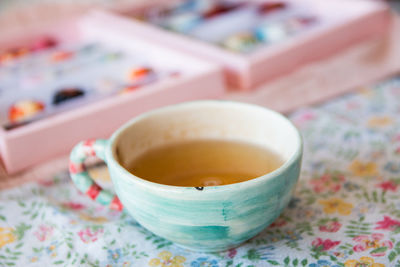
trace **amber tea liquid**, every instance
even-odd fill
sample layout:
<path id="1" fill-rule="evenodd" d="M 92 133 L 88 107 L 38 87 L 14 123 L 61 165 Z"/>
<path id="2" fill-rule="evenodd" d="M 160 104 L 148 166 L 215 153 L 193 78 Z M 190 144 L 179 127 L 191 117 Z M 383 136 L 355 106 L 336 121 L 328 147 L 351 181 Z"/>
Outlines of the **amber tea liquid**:
<path id="1" fill-rule="evenodd" d="M 243 142 L 226 141 L 216 140 L 196 140 L 162 146 L 153 149 L 146 152 L 125 167 L 136 176 L 153 182 L 167 185 L 180 186 L 200 187 L 231 184 L 246 181 L 263 175 L 273 171 L 280 167 L 284 163 L 279 155 L 263 147 Z"/>

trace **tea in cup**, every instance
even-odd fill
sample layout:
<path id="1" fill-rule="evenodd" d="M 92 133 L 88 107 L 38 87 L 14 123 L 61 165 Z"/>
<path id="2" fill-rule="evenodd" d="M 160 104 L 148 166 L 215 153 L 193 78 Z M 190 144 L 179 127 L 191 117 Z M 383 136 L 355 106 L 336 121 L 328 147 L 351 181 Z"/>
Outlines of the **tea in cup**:
<path id="1" fill-rule="evenodd" d="M 302 141 L 299 132 L 288 119 L 276 112 L 254 105 L 234 102 L 209 100 L 183 103 L 162 108 L 140 115 L 121 127 L 107 140 L 86 141 L 78 144 L 71 152 L 70 170 L 71 176 L 78 189 L 101 204 L 117 210 L 125 210 L 144 227 L 156 234 L 188 249 L 206 252 L 224 251 L 236 246 L 258 234 L 277 218 L 289 202 L 299 176 L 302 154 Z M 89 156 L 96 156 L 104 160 L 108 167 L 116 195 L 104 190 L 93 181 L 85 170 L 84 161 Z"/>

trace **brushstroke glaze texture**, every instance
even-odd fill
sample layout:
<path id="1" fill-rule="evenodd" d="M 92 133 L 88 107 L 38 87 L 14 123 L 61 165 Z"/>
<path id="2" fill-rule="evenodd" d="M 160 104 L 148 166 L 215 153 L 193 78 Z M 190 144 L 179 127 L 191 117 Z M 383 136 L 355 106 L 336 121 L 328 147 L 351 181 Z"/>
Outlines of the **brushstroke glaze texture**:
<path id="1" fill-rule="evenodd" d="M 145 228 L 188 249 L 207 252 L 223 251 L 236 246 L 257 234 L 276 219 L 289 202 L 300 172 L 302 149 L 301 137 L 295 127 L 282 115 L 257 106 L 232 102 L 216 101 L 197 101 L 171 106 L 141 115 L 122 127 L 113 134 L 109 141 L 104 143 L 105 149 L 105 157 L 116 192 L 125 209 Z M 275 171 L 255 179 L 235 184 L 202 188 L 169 186 L 150 182 L 134 176 L 123 167 L 138 155 L 151 148 L 159 145 L 187 140 L 206 138 L 243 141 L 265 146 L 281 155 L 285 163 Z"/>

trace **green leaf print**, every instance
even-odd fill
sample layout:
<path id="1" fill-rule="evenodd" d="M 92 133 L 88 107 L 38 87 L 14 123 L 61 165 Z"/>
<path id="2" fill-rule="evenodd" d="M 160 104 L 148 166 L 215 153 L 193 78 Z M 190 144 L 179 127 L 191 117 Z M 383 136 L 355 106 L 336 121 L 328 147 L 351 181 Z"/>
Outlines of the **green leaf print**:
<path id="1" fill-rule="evenodd" d="M 172 245 L 172 242 L 158 236 L 143 228 L 142 227 L 139 231 L 146 236 L 145 239 L 152 242 L 152 244 L 156 245 L 156 248 L 159 249 L 168 247 Z"/>
<path id="2" fill-rule="evenodd" d="M 306 221 L 305 222 L 301 222 L 297 224 L 296 223 L 296 228 L 300 234 L 305 233 L 306 233 L 311 236 L 314 236 L 313 228 L 310 222 Z"/>
<path id="3" fill-rule="evenodd" d="M 373 191 L 372 193 L 373 199 L 374 202 L 378 202 L 378 196 L 377 191 Z"/>
<path id="4" fill-rule="evenodd" d="M 321 250 L 323 249 L 319 247 L 317 248 L 314 247 L 312 250 L 311 248 L 312 252 L 310 255 L 314 258 L 318 260 L 321 256 L 326 256 L 328 255 L 327 252 Z"/>
<path id="5" fill-rule="evenodd" d="M 354 253 L 353 249 L 353 245 L 352 245 L 348 243 L 345 243 L 341 245 L 340 244 L 339 249 L 340 249 L 346 253 L 350 255 L 352 255 Z"/>
<path id="6" fill-rule="evenodd" d="M 16 265 L 16 261 L 17 263 L 21 255 L 23 255 L 24 254 L 20 251 L 17 251 L 17 249 L 15 246 L 14 249 L 10 249 L 9 247 L 6 247 L 3 251 L 4 254 L 0 254 L 0 266 L 4 266 L 4 264 L 8 266 L 12 266 Z M 2 248 L 0 246 L 0 252 Z"/>
<path id="7" fill-rule="evenodd" d="M 290 261 L 290 258 L 288 257 L 287 256 L 284 260 L 285 265 L 288 265 Z"/>
<path id="8" fill-rule="evenodd" d="M 381 213 L 385 214 L 388 213 L 393 216 L 399 218 L 400 218 L 400 209 L 396 208 L 395 204 L 393 203 L 391 203 L 387 205 L 383 208 L 382 207 Z M 396 200 L 398 198 L 397 194 L 396 196 Z"/>
<path id="9" fill-rule="evenodd" d="M 391 262 L 400 255 L 400 242 L 399 240 L 396 244 L 395 242 L 394 249 L 389 253 L 388 258 L 390 262 Z"/>
<path id="10" fill-rule="evenodd" d="M 32 188 L 32 189 L 31 191 L 34 196 L 43 196 L 45 192 L 43 188 Z"/>
<path id="11" fill-rule="evenodd" d="M 396 252 L 392 251 L 391 251 L 388 256 L 389 261 L 392 262 L 397 256 Z"/>
<path id="12" fill-rule="evenodd" d="M 32 201 L 30 205 L 27 205 L 22 202 L 19 202 L 19 205 L 23 208 L 22 211 L 22 215 L 27 216 L 29 216 L 28 220 L 33 220 L 40 216 L 40 217 L 41 220 L 45 219 L 46 210 L 45 207 L 46 207 L 45 203 L 42 202 Z"/>
<path id="13" fill-rule="evenodd" d="M 363 196 L 368 202 L 372 202 L 371 201 L 369 194 L 368 195 L 367 191 L 364 190 L 363 192 Z"/>
<path id="14" fill-rule="evenodd" d="M 260 260 L 261 256 L 261 253 L 255 249 L 252 249 L 248 250 L 246 254 L 242 257 L 248 259 L 252 261 L 255 261 Z"/>
<path id="15" fill-rule="evenodd" d="M 139 259 L 143 257 L 149 257 L 149 256 L 146 252 L 142 251 L 140 252 L 136 250 L 137 245 L 135 244 L 129 244 L 129 243 L 122 247 L 122 253 L 125 257 L 129 256 L 133 256 L 135 259 Z M 111 242 L 111 245 L 115 244 L 115 242 Z M 109 249 L 110 245 L 109 247 L 108 245 L 106 249 Z"/>
<path id="16" fill-rule="evenodd" d="M 386 192 L 384 191 L 382 191 L 379 195 L 378 191 L 375 190 L 370 193 L 369 193 L 365 190 L 364 190 L 362 195 L 367 202 L 372 203 L 385 203 L 387 202 L 386 197 Z"/>
<path id="17" fill-rule="evenodd" d="M 360 217 L 359 221 L 350 220 L 349 223 L 346 227 L 346 229 L 345 234 L 349 237 L 353 238 L 360 235 L 367 235 L 371 234 L 371 223 L 364 223 L 365 217 Z"/>
<path id="18" fill-rule="evenodd" d="M 389 248 L 385 247 L 380 247 L 375 249 L 371 251 L 370 250 L 370 254 L 379 253 L 384 252 Z"/>
<path id="19" fill-rule="evenodd" d="M 30 225 L 28 225 L 24 223 L 20 223 L 20 224 L 16 226 L 14 231 L 13 232 L 14 235 L 16 235 L 17 239 L 20 240 L 24 237 L 26 231 L 30 229 L 31 229 L 32 226 Z"/>
<path id="20" fill-rule="evenodd" d="M 338 147 L 332 147 L 332 150 L 336 152 L 336 156 L 340 158 L 342 158 L 346 160 L 351 161 L 357 157 L 359 153 L 359 151 L 355 149 L 346 149 L 341 147 L 337 148 Z"/>
<path id="21" fill-rule="evenodd" d="M 233 260 L 229 260 L 229 262 L 228 260 L 225 267 L 229 267 L 233 265 Z"/>

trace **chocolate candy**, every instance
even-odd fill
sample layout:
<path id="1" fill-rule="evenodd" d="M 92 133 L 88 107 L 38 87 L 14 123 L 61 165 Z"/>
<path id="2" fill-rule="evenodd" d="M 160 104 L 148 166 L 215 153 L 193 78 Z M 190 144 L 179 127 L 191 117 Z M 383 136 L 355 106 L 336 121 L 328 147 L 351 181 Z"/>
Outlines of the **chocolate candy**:
<path id="1" fill-rule="evenodd" d="M 57 45 L 57 41 L 53 38 L 49 37 L 42 37 L 34 42 L 30 47 L 32 51 L 39 51 L 48 49 L 56 46 Z"/>
<path id="2" fill-rule="evenodd" d="M 39 39 L 33 43 L 33 44 L 28 47 L 22 47 L 10 49 L 2 53 L 0 53 L 0 63 L 5 63 L 10 62 L 26 55 L 31 51 L 33 52 L 54 47 L 57 43 L 55 40 L 49 37 L 44 37 L 40 39 Z"/>
<path id="3" fill-rule="evenodd" d="M 45 106 L 42 102 L 31 100 L 22 100 L 17 102 L 9 108 L 9 111 L 8 115 L 10 122 L 14 123 L 16 122 L 20 122 L 24 121 L 33 117 L 44 110 Z"/>
<path id="4" fill-rule="evenodd" d="M 14 60 L 15 58 L 14 54 L 12 52 L 8 51 L 1 53 L 0 56 L 0 63 L 2 63 L 2 64 L 10 62 Z"/>
<path id="5" fill-rule="evenodd" d="M 134 91 L 141 87 L 141 86 L 146 85 L 153 82 L 157 80 L 157 76 L 153 69 L 146 67 L 139 67 L 132 69 L 129 73 L 129 79 L 131 80 L 132 84 L 123 88 L 119 93 L 122 94 Z"/>
<path id="6" fill-rule="evenodd" d="M 19 128 L 30 123 L 30 121 L 26 121 L 22 122 L 18 122 L 10 123 L 4 125 L 3 128 L 8 131 L 8 130 L 12 130 L 18 128 Z"/>
<path id="7" fill-rule="evenodd" d="M 26 48 L 12 48 L 14 49 L 10 49 L 0 54 L 0 63 L 5 63 L 10 62 L 24 56 L 29 53 L 29 50 Z"/>
<path id="8" fill-rule="evenodd" d="M 141 87 L 138 85 L 130 85 L 125 87 L 118 93 L 121 94 L 125 94 L 135 91 Z"/>
<path id="9" fill-rule="evenodd" d="M 69 59 L 75 55 L 71 52 L 67 51 L 58 51 L 54 53 L 53 53 L 51 57 L 51 61 L 56 62 L 64 61 Z"/>
<path id="10" fill-rule="evenodd" d="M 235 2 L 231 2 L 227 1 L 226 2 L 222 1 L 222 2 L 217 3 L 214 7 L 205 13 L 204 12 L 203 17 L 208 19 L 214 17 L 221 15 L 225 13 L 230 12 L 241 7 L 245 5 L 245 3 L 239 2 L 240 3 Z"/>
<path id="11" fill-rule="evenodd" d="M 285 9 L 287 5 L 285 2 L 277 1 L 275 2 L 265 2 L 258 5 L 257 10 L 260 14 L 264 15 L 280 10 Z"/>
<path id="12" fill-rule="evenodd" d="M 85 92 L 82 90 L 78 88 L 67 88 L 59 90 L 55 95 L 54 95 L 52 103 L 55 105 L 57 105 L 75 98 L 84 96 Z"/>
<path id="13" fill-rule="evenodd" d="M 153 69 L 146 67 L 139 67 L 131 70 L 129 74 L 129 78 L 132 82 L 139 83 L 145 82 L 155 75 Z"/>
<path id="14" fill-rule="evenodd" d="M 221 44 L 225 47 L 233 51 L 238 52 L 248 52 L 252 50 L 256 45 L 257 44 L 257 40 L 254 35 L 250 32 L 243 32 L 230 36 Z"/>
<path id="15" fill-rule="evenodd" d="M 312 24 L 316 22 L 317 20 L 317 18 L 313 16 L 302 16 L 300 17 L 296 17 L 296 18 L 301 24 L 306 25 Z"/>

